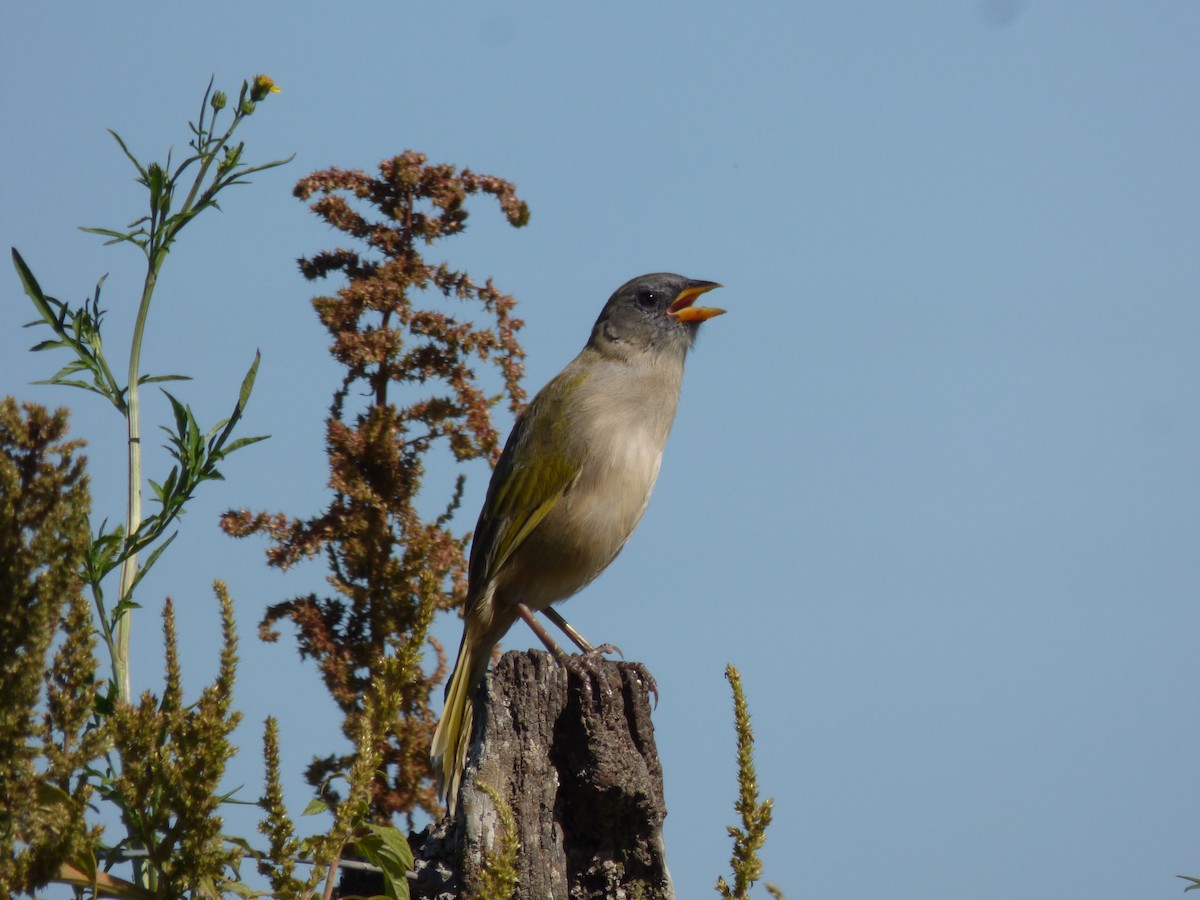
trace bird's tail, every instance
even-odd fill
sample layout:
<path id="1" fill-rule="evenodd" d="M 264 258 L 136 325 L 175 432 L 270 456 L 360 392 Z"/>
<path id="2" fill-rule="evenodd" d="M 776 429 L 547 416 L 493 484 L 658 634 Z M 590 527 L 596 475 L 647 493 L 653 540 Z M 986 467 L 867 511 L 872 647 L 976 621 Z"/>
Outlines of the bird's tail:
<path id="1" fill-rule="evenodd" d="M 454 810 L 473 730 L 473 695 L 486 670 L 490 656 L 491 646 L 482 646 L 469 627 L 464 632 L 455 666 L 447 686 L 444 709 L 433 738 L 430 753 L 432 764 L 439 781 L 439 792 L 444 798 L 450 811 Z"/>

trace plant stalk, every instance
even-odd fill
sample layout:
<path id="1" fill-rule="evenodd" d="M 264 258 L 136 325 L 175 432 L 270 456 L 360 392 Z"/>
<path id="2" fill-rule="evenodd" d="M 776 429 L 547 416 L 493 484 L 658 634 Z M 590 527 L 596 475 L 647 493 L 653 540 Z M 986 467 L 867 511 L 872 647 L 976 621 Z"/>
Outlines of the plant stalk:
<path id="1" fill-rule="evenodd" d="M 132 338 L 129 364 L 127 405 L 128 473 L 126 524 L 126 541 L 133 541 L 142 521 L 142 473 L 139 384 L 140 374 L 140 356 L 145 325 L 158 273 L 165 255 L 156 248 L 152 248 L 147 272 Z M 137 571 L 138 553 L 129 553 L 122 565 L 119 582 L 115 648 L 113 656 L 113 677 L 117 687 L 119 701 L 126 703 L 132 702 L 130 665 L 131 608 L 122 605 L 130 598 Z"/>

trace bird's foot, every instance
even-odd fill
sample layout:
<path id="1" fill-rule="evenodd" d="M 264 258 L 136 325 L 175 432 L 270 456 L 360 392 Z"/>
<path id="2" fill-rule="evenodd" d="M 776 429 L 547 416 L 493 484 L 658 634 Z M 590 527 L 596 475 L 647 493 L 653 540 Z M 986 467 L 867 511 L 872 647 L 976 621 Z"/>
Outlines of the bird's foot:
<path id="1" fill-rule="evenodd" d="M 595 687 L 599 689 L 599 699 L 602 705 L 607 705 L 621 685 L 612 683 L 609 670 L 603 664 L 605 655 L 614 653 L 623 656 L 619 648 L 611 644 L 603 644 L 583 653 L 568 656 L 564 654 L 559 660 L 569 672 L 579 678 L 585 699 L 590 703 L 596 699 Z M 654 706 L 657 707 L 659 696 L 656 680 L 642 662 L 627 662 L 622 659 L 615 664 L 619 672 L 631 672 L 653 697 Z"/>
<path id="2" fill-rule="evenodd" d="M 619 647 L 611 643 L 604 643 L 579 654 L 580 657 L 589 658 L 593 660 L 602 660 L 607 655 L 614 654 L 623 658 L 624 654 Z"/>
<path id="3" fill-rule="evenodd" d="M 621 671 L 630 671 L 643 683 L 649 693 L 653 695 L 654 703 L 655 709 L 658 703 L 659 697 L 657 685 L 656 681 L 642 662 L 626 662 L 622 660 L 616 664 Z"/>
<path id="4" fill-rule="evenodd" d="M 590 702 L 595 698 L 593 684 L 598 687 L 601 703 L 606 705 L 610 702 L 614 692 L 609 676 L 604 665 L 605 655 L 614 653 L 623 656 L 619 648 L 612 644 L 606 643 L 597 646 L 585 652 L 568 656 L 564 654 L 560 661 L 568 671 L 580 679 L 585 698 Z"/>

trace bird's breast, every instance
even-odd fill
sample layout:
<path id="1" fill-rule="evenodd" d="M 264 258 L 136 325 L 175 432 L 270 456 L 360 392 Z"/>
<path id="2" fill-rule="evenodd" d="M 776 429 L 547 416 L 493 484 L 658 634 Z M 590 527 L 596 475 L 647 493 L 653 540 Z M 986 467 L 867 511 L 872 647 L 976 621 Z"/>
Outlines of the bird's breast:
<path id="1" fill-rule="evenodd" d="M 660 467 L 664 446 L 673 420 L 678 391 L 661 392 L 661 384 L 655 404 L 629 402 L 609 394 L 582 395 L 578 416 L 571 422 L 571 454 L 579 463 L 578 475 L 561 498 L 515 552 L 514 565 L 508 568 L 515 581 L 511 586 L 531 608 L 543 608 L 574 593 L 594 579 L 614 559 L 634 531 L 647 507 Z"/>

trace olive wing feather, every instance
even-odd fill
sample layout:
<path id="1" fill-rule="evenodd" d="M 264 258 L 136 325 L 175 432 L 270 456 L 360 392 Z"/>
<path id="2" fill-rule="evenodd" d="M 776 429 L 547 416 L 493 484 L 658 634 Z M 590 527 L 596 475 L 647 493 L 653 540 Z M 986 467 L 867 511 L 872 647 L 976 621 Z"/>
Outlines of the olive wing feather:
<path id="1" fill-rule="evenodd" d="M 571 453 L 569 401 L 586 376 L 564 371 L 542 389 L 516 422 L 492 478 L 473 538 L 469 567 L 470 603 L 480 594 L 514 551 L 537 526 L 570 489 L 580 472 L 579 460 Z"/>

